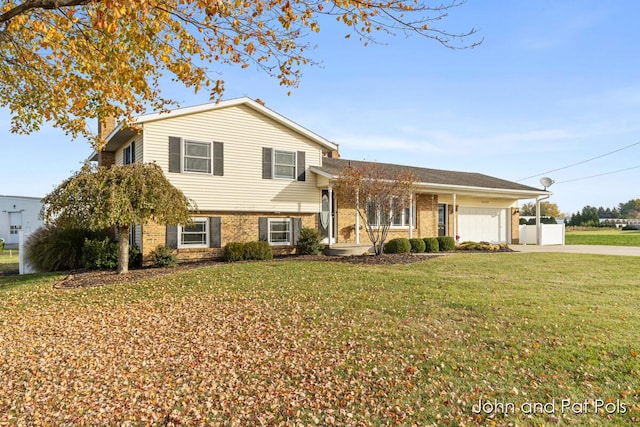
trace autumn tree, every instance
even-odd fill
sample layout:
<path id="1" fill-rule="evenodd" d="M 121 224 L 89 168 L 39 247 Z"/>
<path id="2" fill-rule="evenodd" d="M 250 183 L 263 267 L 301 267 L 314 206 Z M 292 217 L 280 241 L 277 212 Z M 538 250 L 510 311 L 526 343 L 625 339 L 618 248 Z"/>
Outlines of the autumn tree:
<path id="1" fill-rule="evenodd" d="M 475 30 L 455 35 L 431 25 L 445 17 L 451 9 L 463 4 L 464 0 L 451 0 L 443 4 L 430 5 L 431 0 L 384 0 L 373 2 L 346 0 L 272 0 L 234 1 L 212 0 L 0 0 L 0 105 L 11 109 L 12 132 L 29 133 L 38 129 L 46 120 L 74 137 L 89 136 L 98 149 L 103 143 L 88 128 L 86 119 L 113 116 L 119 119 L 129 119 L 147 109 L 162 111 L 175 102 L 161 95 L 161 77 L 171 77 L 196 91 L 206 87 L 212 99 L 219 99 L 224 90 L 224 81 L 219 78 L 225 65 L 257 68 L 274 77 L 284 86 L 295 87 L 299 82 L 302 66 L 314 63 L 308 52 L 312 47 L 310 35 L 334 20 L 346 25 L 347 35 L 357 34 L 365 44 L 376 39 L 375 33 L 414 33 L 453 48 L 475 46 L 465 41 Z"/>
<path id="2" fill-rule="evenodd" d="M 190 222 L 190 210 L 193 206 L 183 193 L 172 185 L 166 178 L 160 167 L 153 163 L 135 163 L 130 165 L 116 165 L 108 167 L 95 167 L 87 164 L 78 172 L 66 180 L 44 198 L 41 215 L 47 222 L 55 219 L 57 223 L 85 227 L 95 230 L 115 227 L 118 234 L 118 273 L 128 273 L 129 243 L 129 229 L 132 224 L 143 224 L 152 221 L 163 224 L 186 224 Z"/>
<path id="3" fill-rule="evenodd" d="M 347 166 L 341 170 L 334 185 L 335 192 L 340 202 L 355 208 L 358 216 L 364 225 L 368 236 L 373 245 L 374 252 L 377 256 L 383 253 L 383 249 L 390 227 L 405 211 L 410 205 L 415 177 L 409 173 L 384 168 L 379 163 L 367 163 L 353 162 L 353 166 Z"/>
<path id="4" fill-rule="evenodd" d="M 547 201 L 541 201 L 540 204 L 540 216 L 546 216 L 555 218 L 562 217 L 562 214 L 557 204 Z M 520 216 L 536 216 L 536 205 L 533 201 L 528 203 L 524 203 L 520 209 Z"/>

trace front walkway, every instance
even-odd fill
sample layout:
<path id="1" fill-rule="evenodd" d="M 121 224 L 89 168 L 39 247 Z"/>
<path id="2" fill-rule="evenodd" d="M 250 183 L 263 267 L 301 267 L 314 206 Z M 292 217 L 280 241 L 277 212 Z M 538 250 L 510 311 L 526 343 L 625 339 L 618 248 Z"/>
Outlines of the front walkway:
<path id="1" fill-rule="evenodd" d="M 640 256 L 640 247 L 636 246 L 618 246 L 596 245 L 546 245 L 542 246 L 534 245 L 508 245 L 512 250 L 525 253 L 542 252 L 572 253 L 583 254 L 609 255 L 632 256 Z"/>

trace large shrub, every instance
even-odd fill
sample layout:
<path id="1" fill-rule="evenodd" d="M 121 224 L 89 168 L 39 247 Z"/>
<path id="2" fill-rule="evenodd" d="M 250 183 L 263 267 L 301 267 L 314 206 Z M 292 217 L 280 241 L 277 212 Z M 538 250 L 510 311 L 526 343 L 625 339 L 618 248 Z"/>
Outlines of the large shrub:
<path id="1" fill-rule="evenodd" d="M 439 242 L 437 238 L 434 238 L 430 237 L 428 238 L 424 238 L 423 240 L 425 244 L 425 252 L 429 253 L 438 252 L 439 252 Z"/>
<path id="2" fill-rule="evenodd" d="M 320 231 L 313 228 L 305 227 L 300 230 L 300 234 L 299 239 L 297 245 L 297 253 L 304 255 L 317 255 L 321 253 L 324 249 L 325 244 L 321 243 L 322 237 Z"/>
<path id="3" fill-rule="evenodd" d="M 115 270 L 118 266 L 118 243 L 108 237 L 100 239 L 85 239 L 82 252 L 83 256 L 83 264 L 84 268 L 94 270 Z M 128 267 L 132 269 L 141 267 L 142 261 L 142 257 L 141 252 L 138 246 L 134 244 L 129 246 L 129 260 Z"/>
<path id="4" fill-rule="evenodd" d="M 83 247 L 86 239 L 97 239 L 106 237 L 106 234 L 102 232 L 95 232 L 84 228 L 59 226 L 54 224 L 50 224 L 39 228 L 29 236 L 25 245 L 25 255 L 28 262 L 32 266 L 38 271 L 44 272 L 51 271 L 60 271 L 78 269 L 84 267 L 83 256 Z"/>
<path id="5" fill-rule="evenodd" d="M 411 245 L 408 238 L 394 238 L 387 242 L 384 246 L 384 253 L 392 254 L 405 253 L 410 253 L 411 249 Z"/>
<path id="6" fill-rule="evenodd" d="M 272 248 L 268 242 L 264 241 L 257 241 L 253 242 L 244 243 L 244 260 L 268 260 L 273 259 L 273 255 Z"/>
<path id="7" fill-rule="evenodd" d="M 106 237 L 102 239 L 85 239 L 83 250 L 83 264 L 86 269 L 99 270 L 106 269 L 108 270 L 117 268 L 118 258 L 118 244 L 110 238 Z"/>
<path id="8" fill-rule="evenodd" d="M 177 265 L 177 259 L 174 253 L 170 249 L 163 245 L 158 245 L 150 254 L 150 259 L 154 267 L 173 267 Z"/>
<path id="9" fill-rule="evenodd" d="M 244 260 L 245 253 L 244 244 L 237 242 L 230 242 L 225 245 L 223 249 L 223 259 L 227 262 L 233 262 L 240 261 Z"/>
<path id="10" fill-rule="evenodd" d="M 419 238 L 411 238 L 409 240 L 411 247 L 411 252 L 416 253 L 421 253 L 425 252 L 426 246 L 426 245 L 423 239 Z"/>
<path id="11" fill-rule="evenodd" d="M 437 238 L 439 246 L 439 250 L 442 251 L 451 251 L 455 250 L 455 241 L 453 237 L 449 236 L 439 236 Z"/>

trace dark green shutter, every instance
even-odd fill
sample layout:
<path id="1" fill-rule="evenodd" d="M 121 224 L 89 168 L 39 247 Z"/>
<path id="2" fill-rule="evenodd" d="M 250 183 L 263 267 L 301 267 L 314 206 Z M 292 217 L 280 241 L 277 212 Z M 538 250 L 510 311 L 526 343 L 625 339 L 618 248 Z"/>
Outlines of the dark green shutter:
<path id="1" fill-rule="evenodd" d="M 177 137 L 169 137 L 169 172 L 181 173 L 181 138 Z"/>
<path id="2" fill-rule="evenodd" d="M 298 217 L 297 218 L 293 218 L 292 224 L 293 228 L 292 231 L 292 244 L 295 245 L 297 244 L 300 236 L 300 231 L 302 227 L 302 218 Z"/>
<path id="3" fill-rule="evenodd" d="M 131 163 L 135 163 L 135 141 L 131 143 Z"/>
<path id="4" fill-rule="evenodd" d="M 259 220 L 259 240 L 262 241 L 268 241 L 269 232 L 268 231 L 268 218 L 266 217 L 260 217 Z"/>
<path id="5" fill-rule="evenodd" d="M 177 249 L 178 245 L 178 227 L 175 225 L 167 225 L 166 230 L 166 247 L 172 249 Z"/>
<path id="6" fill-rule="evenodd" d="M 224 148 L 224 144 L 221 142 L 213 142 L 213 158 L 214 160 L 213 175 L 218 176 L 224 176 L 224 153 L 223 155 Z"/>
<path id="7" fill-rule="evenodd" d="M 272 170 L 272 148 L 263 147 L 262 166 L 262 179 L 272 179 L 273 175 Z"/>
<path id="8" fill-rule="evenodd" d="M 221 217 L 209 217 L 210 234 L 210 238 L 209 247 L 212 248 L 221 248 Z"/>
<path id="9" fill-rule="evenodd" d="M 297 154 L 297 180 L 300 181 L 305 181 L 306 179 L 306 175 L 305 171 L 306 167 L 305 162 L 305 154 L 307 154 L 303 151 L 298 151 Z"/>

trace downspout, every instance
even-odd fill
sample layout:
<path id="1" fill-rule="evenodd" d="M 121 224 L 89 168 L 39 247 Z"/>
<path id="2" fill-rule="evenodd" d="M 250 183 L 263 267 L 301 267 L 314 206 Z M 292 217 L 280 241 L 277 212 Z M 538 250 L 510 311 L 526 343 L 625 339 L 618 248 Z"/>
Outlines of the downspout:
<path id="1" fill-rule="evenodd" d="M 551 197 L 550 193 L 549 195 L 543 196 L 544 197 L 538 196 L 536 198 L 536 244 L 540 246 L 541 245 L 542 235 L 541 237 L 542 232 L 542 228 L 540 210 L 540 202 Z"/>

